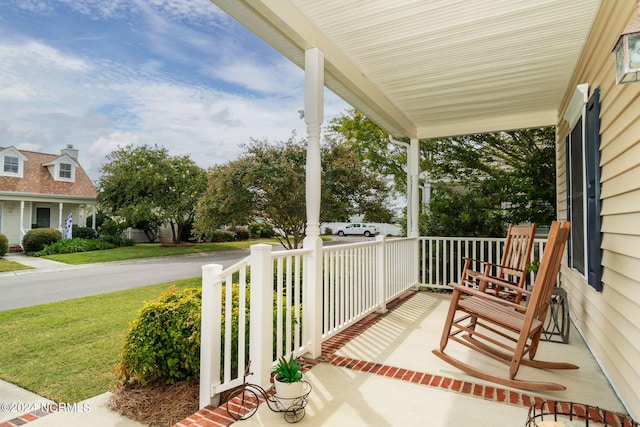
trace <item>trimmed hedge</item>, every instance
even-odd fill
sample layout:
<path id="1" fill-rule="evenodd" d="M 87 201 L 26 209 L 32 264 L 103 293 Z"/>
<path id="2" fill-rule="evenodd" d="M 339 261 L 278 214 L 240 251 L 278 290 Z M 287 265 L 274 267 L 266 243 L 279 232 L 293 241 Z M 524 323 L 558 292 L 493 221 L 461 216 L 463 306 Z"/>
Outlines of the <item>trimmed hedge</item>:
<path id="1" fill-rule="evenodd" d="M 9 244 L 8 239 L 4 234 L 0 233 L 0 258 L 4 257 L 8 251 L 9 249 Z"/>
<path id="2" fill-rule="evenodd" d="M 51 228 L 39 228 L 37 229 L 32 229 L 27 232 L 23 238 L 23 247 L 25 252 L 29 254 L 43 250 L 47 246 L 60 240 L 62 236 L 59 231 Z"/>

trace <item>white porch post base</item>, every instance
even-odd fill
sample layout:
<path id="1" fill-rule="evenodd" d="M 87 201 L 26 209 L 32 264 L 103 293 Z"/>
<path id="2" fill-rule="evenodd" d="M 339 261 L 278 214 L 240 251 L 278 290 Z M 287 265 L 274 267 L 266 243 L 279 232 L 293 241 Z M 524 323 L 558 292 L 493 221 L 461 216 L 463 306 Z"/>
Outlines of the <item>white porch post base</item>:
<path id="1" fill-rule="evenodd" d="M 273 356 L 273 264 L 271 256 L 272 246 L 267 244 L 251 245 L 250 300 L 250 338 L 249 357 L 253 374 L 249 376 L 248 381 L 266 389 L 270 387 L 270 375 L 272 368 Z"/>
<path id="2" fill-rule="evenodd" d="M 202 300 L 200 366 L 199 408 L 201 409 L 209 405 L 215 405 L 219 402 L 213 400 L 213 388 L 220 383 L 220 361 L 221 357 L 220 338 L 221 331 L 220 312 L 216 312 L 215 307 L 220 308 L 222 303 L 220 280 L 214 280 L 223 271 L 223 266 L 219 264 L 209 264 L 202 266 Z"/>

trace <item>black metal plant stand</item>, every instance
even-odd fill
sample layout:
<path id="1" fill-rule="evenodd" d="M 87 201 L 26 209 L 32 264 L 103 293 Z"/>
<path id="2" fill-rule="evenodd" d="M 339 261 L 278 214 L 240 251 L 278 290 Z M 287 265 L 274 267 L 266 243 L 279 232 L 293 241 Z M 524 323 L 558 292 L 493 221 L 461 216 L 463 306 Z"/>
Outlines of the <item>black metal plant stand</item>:
<path id="1" fill-rule="evenodd" d="M 566 344 L 569 342 L 569 337 L 570 325 L 569 314 L 568 297 L 565 289 L 559 287 L 555 287 L 549 306 L 550 309 L 548 317 L 543 328 L 541 339 L 544 341 L 559 342 Z"/>
<path id="2" fill-rule="evenodd" d="M 283 413 L 286 421 L 290 423 L 296 423 L 303 419 L 305 415 L 305 407 L 308 402 L 308 397 L 312 389 L 311 385 L 307 382 L 303 381 L 305 391 L 303 395 L 291 399 L 278 397 L 255 384 L 247 383 L 246 380 L 247 376 L 252 374 L 248 365 L 245 371 L 242 385 L 232 391 L 226 403 L 226 410 L 230 417 L 236 421 L 247 419 L 254 415 L 258 408 L 261 402 L 265 402 L 272 411 Z"/>
<path id="3" fill-rule="evenodd" d="M 563 401 L 544 400 L 535 403 L 530 407 L 527 420 L 525 427 L 535 427 L 547 420 L 551 424 L 559 422 L 566 426 L 582 426 L 637 427 L 640 425 L 628 415 L 602 409 L 598 407 L 578 403 Z"/>

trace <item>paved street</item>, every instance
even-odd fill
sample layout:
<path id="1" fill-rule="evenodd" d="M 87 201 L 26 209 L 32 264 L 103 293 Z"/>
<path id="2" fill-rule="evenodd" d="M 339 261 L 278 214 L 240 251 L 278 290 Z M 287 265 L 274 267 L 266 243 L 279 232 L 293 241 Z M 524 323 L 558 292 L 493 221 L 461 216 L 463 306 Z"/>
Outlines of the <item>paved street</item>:
<path id="1" fill-rule="evenodd" d="M 212 263 L 222 264 L 226 268 L 249 254 L 249 250 L 235 250 L 215 253 L 174 257 L 168 257 L 119 262 L 70 266 L 60 263 L 47 265 L 45 269 L 19 271 L 14 273 L 0 273 L 0 311 L 80 297 L 128 289 L 201 276 L 201 265 Z"/>
<path id="2" fill-rule="evenodd" d="M 75 298 L 162 283 L 201 276 L 203 265 L 213 263 L 223 264 L 224 269 L 249 255 L 250 251 L 246 249 L 184 256 L 157 258 L 73 266 L 42 259 L 12 254 L 7 254 L 8 259 L 24 263 L 28 261 L 39 268 L 32 270 L 23 270 L 12 273 L 0 273 L 0 311 L 18 308 Z M 325 242 L 326 245 L 341 244 L 375 240 L 370 238 L 351 236 L 346 237 L 332 236 L 333 241 Z M 281 246 L 274 246 L 274 250 L 282 250 Z"/>

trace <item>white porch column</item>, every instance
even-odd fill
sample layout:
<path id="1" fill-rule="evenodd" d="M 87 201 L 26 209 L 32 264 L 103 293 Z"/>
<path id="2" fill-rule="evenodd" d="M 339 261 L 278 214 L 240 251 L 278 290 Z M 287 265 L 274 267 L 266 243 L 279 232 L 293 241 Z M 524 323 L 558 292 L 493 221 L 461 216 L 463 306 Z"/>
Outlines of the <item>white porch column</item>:
<path id="1" fill-rule="evenodd" d="M 404 142 L 396 140 L 392 135 L 389 135 L 390 142 L 396 145 L 406 148 L 406 201 L 407 205 L 406 209 L 407 229 L 407 237 L 411 236 L 412 225 L 413 221 L 412 196 L 412 169 L 411 150 L 411 146 Z"/>
<path id="2" fill-rule="evenodd" d="M 20 244 L 22 244 L 22 239 L 26 233 L 24 227 L 24 211 L 25 205 L 24 200 L 21 200 L 20 203 Z"/>
<path id="3" fill-rule="evenodd" d="M 92 226 L 93 230 L 96 230 L 96 206 L 94 203 L 92 206 Z"/>
<path id="4" fill-rule="evenodd" d="M 419 216 L 419 176 L 419 139 L 411 139 L 411 142 L 409 152 L 411 179 L 411 200 L 408 207 L 411 209 L 411 227 L 408 226 L 408 237 L 419 237 L 419 228 L 418 224 Z"/>
<path id="5" fill-rule="evenodd" d="M 62 232 L 64 231 L 62 226 L 63 222 L 62 218 L 63 214 L 63 202 L 59 202 L 59 214 L 58 229 L 61 233 Z"/>
<path id="6" fill-rule="evenodd" d="M 307 217 L 306 236 L 303 242 L 303 248 L 313 250 L 312 255 L 306 259 L 305 270 L 307 288 L 304 292 L 304 300 L 303 321 L 305 334 L 303 338 L 304 344 L 308 346 L 310 357 L 316 358 L 321 355 L 322 317 L 322 242 L 320 235 L 321 169 L 320 135 L 323 116 L 324 66 L 324 56 L 322 51 L 316 47 L 305 51 L 305 91 L 304 118 L 307 125 L 306 193 L 306 211 Z"/>

